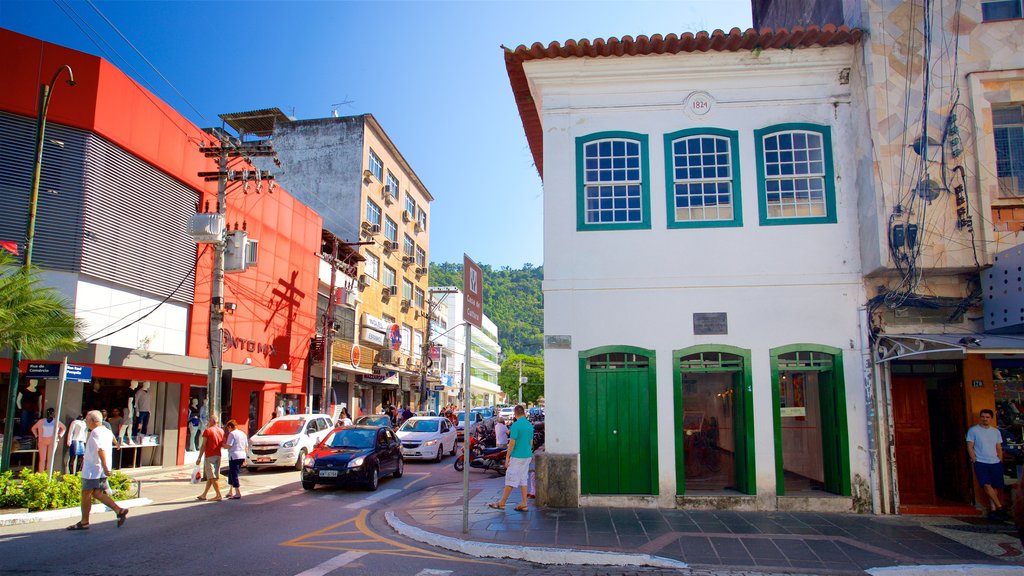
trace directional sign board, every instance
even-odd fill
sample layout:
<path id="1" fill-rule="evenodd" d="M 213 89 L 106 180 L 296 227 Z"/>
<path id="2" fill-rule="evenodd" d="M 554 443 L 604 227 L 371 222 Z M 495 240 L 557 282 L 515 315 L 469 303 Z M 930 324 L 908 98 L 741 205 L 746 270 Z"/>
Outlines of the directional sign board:
<path id="1" fill-rule="evenodd" d="M 26 372 L 26 378 L 53 379 L 60 378 L 60 363 L 30 363 Z M 92 367 L 68 364 L 65 379 L 72 382 L 91 382 Z"/>
<path id="2" fill-rule="evenodd" d="M 472 260 L 468 256 L 464 254 L 464 266 L 463 289 L 464 294 L 463 311 L 463 320 L 478 328 L 482 328 L 482 296 L 483 290 L 482 275 L 480 267 Z"/>

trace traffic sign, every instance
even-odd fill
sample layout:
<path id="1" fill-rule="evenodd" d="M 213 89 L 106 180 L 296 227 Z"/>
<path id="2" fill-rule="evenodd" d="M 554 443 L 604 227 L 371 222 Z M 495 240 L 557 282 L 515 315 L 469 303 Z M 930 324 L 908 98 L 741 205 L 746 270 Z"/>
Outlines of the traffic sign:
<path id="1" fill-rule="evenodd" d="M 463 307 L 463 320 L 478 328 L 482 328 L 482 302 L 483 282 L 481 269 L 474 261 L 464 254 L 464 264 L 463 287 L 464 298 Z"/>

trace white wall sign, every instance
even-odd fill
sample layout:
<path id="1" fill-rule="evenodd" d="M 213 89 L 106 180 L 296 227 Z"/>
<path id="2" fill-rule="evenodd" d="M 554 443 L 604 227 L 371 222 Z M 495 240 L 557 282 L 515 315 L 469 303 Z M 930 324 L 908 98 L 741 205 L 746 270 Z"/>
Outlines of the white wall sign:
<path id="1" fill-rule="evenodd" d="M 384 334 L 368 328 L 364 328 L 361 333 L 361 340 L 365 343 L 373 344 L 379 346 L 384 346 L 385 342 L 385 338 Z"/>
<path id="2" fill-rule="evenodd" d="M 696 91 L 690 93 L 684 101 L 684 109 L 687 115 L 693 118 L 700 118 L 705 116 L 710 113 L 715 103 L 714 99 L 708 92 L 702 91 Z"/>
<path id="3" fill-rule="evenodd" d="M 377 317 L 363 313 L 363 326 L 385 333 L 390 329 L 391 324 Z"/>

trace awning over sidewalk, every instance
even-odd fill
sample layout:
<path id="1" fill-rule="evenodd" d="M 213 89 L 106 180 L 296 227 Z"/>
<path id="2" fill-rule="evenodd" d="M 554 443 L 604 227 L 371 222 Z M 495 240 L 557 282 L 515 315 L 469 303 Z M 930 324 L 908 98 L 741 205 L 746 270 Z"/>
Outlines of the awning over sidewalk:
<path id="1" fill-rule="evenodd" d="M 911 357 L 928 357 L 961 358 L 969 354 L 1000 355 L 1024 355 L 1024 336 L 998 335 L 979 333 L 959 333 L 955 334 L 885 334 L 879 337 L 876 347 L 876 364 Z"/>

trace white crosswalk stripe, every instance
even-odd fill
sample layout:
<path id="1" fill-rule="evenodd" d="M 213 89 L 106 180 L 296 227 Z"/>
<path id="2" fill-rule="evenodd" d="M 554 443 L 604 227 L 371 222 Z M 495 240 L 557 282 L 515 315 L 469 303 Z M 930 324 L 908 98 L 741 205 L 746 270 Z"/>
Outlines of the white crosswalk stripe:
<path id="1" fill-rule="evenodd" d="M 398 493 L 402 490 L 399 489 L 385 489 L 377 492 L 373 495 L 349 504 L 344 507 L 348 509 L 356 509 L 365 507 L 370 504 L 385 499 Z"/>
<path id="2" fill-rule="evenodd" d="M 333 571 L 350 563 L 367 554 L 366 552 L 348 551 L 324 562 L 314 567 L 297 574 L 296 576 L 323 576 Z"/>
<path id="3" fill-rule="evenodd" d="M 450 570 L 428 569 L 423 569 L 414 576 L 445 576 L 449 575 L 454 572 Z"/>

